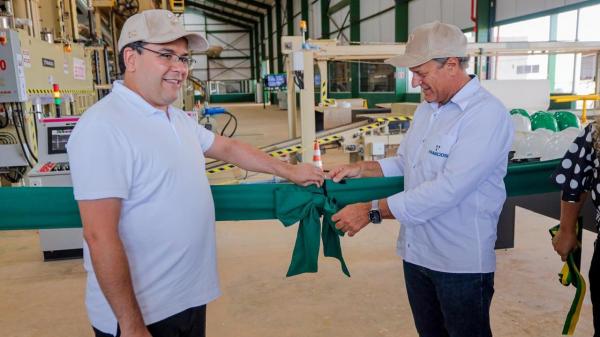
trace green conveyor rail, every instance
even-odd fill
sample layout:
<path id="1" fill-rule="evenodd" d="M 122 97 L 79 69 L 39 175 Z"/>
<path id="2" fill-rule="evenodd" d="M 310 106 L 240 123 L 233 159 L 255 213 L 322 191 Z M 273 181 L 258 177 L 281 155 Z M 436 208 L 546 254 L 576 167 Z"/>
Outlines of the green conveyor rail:
<path id="1" fill-rule="evenodd" d="M 73 228 L 82 227 L 77 205 L 73 197 L 72 187 L 1 187 L 0 192 L 0 230 L 19 230 Z M 216 217 L 217 221 L 276 219 L 275 191 L 289 188 L 291 193 L 298 189 L 288 184 L 241 184 L 239 185 L 220 185 L 211 187 L 215 205 Z M 335 200 L 339 208 L 349 204 L 387 197 L 403 190 L 403 177 L 390 177 L 386 178 L 371 178 L 349 179 L 341 183 L 325 182 L 324 193 Z M 509 165 L 505 182 L 508 196 L 516 196 L 551 192 L 559 189 L 550 181 L 550 176 L 560 160 L 514 164 Z"/>

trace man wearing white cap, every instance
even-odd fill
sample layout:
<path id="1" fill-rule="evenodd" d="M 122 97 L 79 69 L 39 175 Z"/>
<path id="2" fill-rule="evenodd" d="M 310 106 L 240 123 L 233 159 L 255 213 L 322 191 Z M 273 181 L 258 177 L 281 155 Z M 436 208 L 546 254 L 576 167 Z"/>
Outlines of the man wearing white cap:
<path id="1" fill-rule="evenodd" d="M 86 307 L 96 336 L 148 337 L 205 336 L 206 304 L 220 295 L 216 264 L 214 204 L 206 175 L 204 155 L 233 163 L 249 170 L 275 174 L 302 185 L 323 183 L 323 172 L 311 165 L 290 165 L 275 159 L 248 145 L 232 139 L 214 135 L 200 126 L 182 111 L 171 106 L 185 82 L 191 62 L 189 51 L 207 50 L 207 42 L 200 34 L 187 32 L 173 13 L 163 10 L 150 10 L 132 16 L 125 22 L 118 42 L 120 67 L 125 80 L 114 82 L 112 92 L 89 109 L 77 124 L 69 141 L 68 147 L 75 197 L 78 201 L 83 224 L 84 238 L 84 265 L 87 272 Z"/>
<path id="2" fill-rule="evenodd" d="M 404 191 L 384 199 L 362 204 L 349 205 L 332 217 L 337 227 L 352 236 L 369 223 L 379 223 L 381 218 L 395 218 L 402 224 L 396 249 L 402 257 L 407 292 L 417 330 L 421 337 L 449 336 L 454 337 L 491 336 L 489 310 L 494 289 L 493 284 L 496 261 L 494 249 L 498 218 L 506 196 L 503 180 L 506 173 L 508 156 L 513 134 L 512 124 L 508 112 L 501 102 L 483 88 L 476 77 L 468 75 L 465 69 L 468 63 L 466 39 L 460 29 L 451 25 L 436 22 L 418 26 L 409 37 L 404 54 L 386 61 L 397 67 L 408 67 L 413 74 L 412 87 L 420 86 L 425 101 L 418 106 L 412 124 L 395 157 L 373 162 L 363 162 L 342 166 L 331 171 L 330 175 L 336 182 L 345 177 L 404 176 Z"/>

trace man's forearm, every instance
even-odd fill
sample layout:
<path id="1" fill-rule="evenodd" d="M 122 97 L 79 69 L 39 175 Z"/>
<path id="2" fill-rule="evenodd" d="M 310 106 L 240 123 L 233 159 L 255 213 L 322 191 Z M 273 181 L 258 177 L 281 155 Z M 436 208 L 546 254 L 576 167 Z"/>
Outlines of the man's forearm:
<path id="1" fill-rule="evenodd" d="M 216 159 L 223 160 L 250 171 L 273 174 L 284 178 L 287 174 L 289 169 L 289 165 L 268 155 L 262 151 L 248 144 L 232 139 L 224 138 L 220 138 L 221 141 L 219 145 L 223 144 L 227 144 L 227 146 L 223 145 L 218 147 L 213 150 L 209 151 L 208 155 Z"/>
<path id="2" fill-rule="evenodd" d="M 127 332 L 134 332 L 140 330 L 145 329 L 143 318 L 136 299 L 132 284 L 128 262 L 123 246 L 120 240 L 99 239 L 94 242 L 88 242 L 89 247 L 95 274 L 100 286 L 112 309 L 119 323 L 121 330 Z"/>
<path id="3" fill-rule="evenodd" d="M 363 161 L 356 164 L 360 166 L 360 171 L 359 176 L 362 177 L 381 177 L 383 176 L 383 172 L 380 164 L 376 161 Z"/>

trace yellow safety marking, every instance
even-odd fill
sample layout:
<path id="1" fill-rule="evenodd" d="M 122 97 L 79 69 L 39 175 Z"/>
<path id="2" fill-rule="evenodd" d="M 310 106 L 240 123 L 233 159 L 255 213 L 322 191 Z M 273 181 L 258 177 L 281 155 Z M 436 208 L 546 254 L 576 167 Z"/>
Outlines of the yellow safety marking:
<path id="1" fill-rule="evenodd" d="M 408 116 L 400 116 L 398 117 L 380 117 L 375 120 L 380 123 L 382 122 L 389 121 L 411 121 L 412 119 L 412 117 Z"/>
<path id="2" fill-rule="evenodd" d="M 357 130 L 360 132 L 365 132 L 373 130 L 381 127 L 381 123 L 389 121 L 409 121 L 413 118 L 409 116 L 401 116 L 399 117 L 389 117 L 377 118 L 377 122 L 362 127 Z M 295 145 L 289 147 L 274 151 L 268 152 L 268 155 L 272 157 L 282 157 L 280 156 L 296 153 L 301 153 L 303 150 L 302 145 Z M 341 135 L 335 134 L 336 135 L 331 135 L 317 139 L 319 145 L 322 145 L 332 143 L 338 141 L 342 139 Z M 207 175 L 223 172 L 231 169 L 235 167 L 234 165 L 230 164 L 224 164 L 211 169 L 205 171 Z"/>
<path id="3" fill-rule="evenodd" d="M 289 147 L 278 150 L 272 151 L 267 153 L 269 156 L 277 158 L 286 155 L 302 152 L 303 148 L 302 145 L 294 145 Z M 234 165 L 230 164 L 225 164 L 216 167 L 212 169 L 206 170 L 207 175 L 223 172 L 231 169 L 235 167 Z M 321 138 L 317 140 L 320 145 L 327 144 L 340 140 L 342 137 L 338 135 L 332 135 Z"/>
<path id="4" fill-rule="evenodd" d="M 95 92 L 94 90 L 80 89 L 64 89 L 60 90 L 61 93 L 74 94 L 94 94 Z M 50 89 L 27 89 L 27 94 L 40 95 L 48 94 L 52 95 L 53 91 Z"/>

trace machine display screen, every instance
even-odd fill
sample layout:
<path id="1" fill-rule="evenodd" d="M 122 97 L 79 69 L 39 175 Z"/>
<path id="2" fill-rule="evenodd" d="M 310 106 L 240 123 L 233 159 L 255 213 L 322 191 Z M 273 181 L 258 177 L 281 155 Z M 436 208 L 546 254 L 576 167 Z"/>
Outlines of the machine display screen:
<path id="1" fill-rule="evenodd" d="M 271 89 L 280 88 L 285 88 L 286 86 L 286 75 L 287 74 L 284 73 L 280 74 L 271 74 L 267 75 L 265 81 L 265 85 L 266 87 Z"/>
<path id="2" fill-rule="evenodd" d="M 62 154 L 67 153 L 66 149 L 66 145 L 68 141 L 74 126 L 63 126 L 59 127 L 48 127 L 48 154 Z"/>

